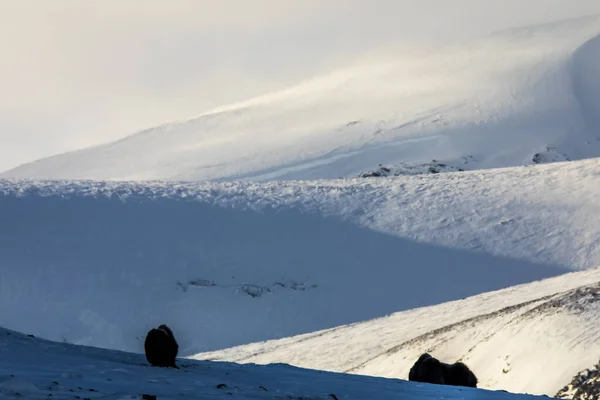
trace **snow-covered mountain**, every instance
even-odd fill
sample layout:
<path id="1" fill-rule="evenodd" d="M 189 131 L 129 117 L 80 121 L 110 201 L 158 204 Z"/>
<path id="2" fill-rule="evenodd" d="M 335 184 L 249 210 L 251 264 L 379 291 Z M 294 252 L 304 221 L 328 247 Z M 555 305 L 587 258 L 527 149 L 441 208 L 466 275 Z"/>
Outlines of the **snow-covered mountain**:
<path id="1" fill-rule="evenodd" d="M 361 178 L 331 181 L 204 183 L 142 183 L 1 181 L 0 188 L 0 320 L 5 327 L 55 340 L 132 351 L 142 351 L 142 337 L 149 328 L 165 321 L 180 333 L 183 356 L 263 340 L 286 337 L 378 317 L 394 312 L 440 303 L 600 264 L 600 204 L 596 201 L 600 180 L 598 159 L 508 169 L 385 178 Z M 52 314 L 53 323 L 44 322 Z"/>
<path id="2" fill-rule="evenodd" d="M 189 361 L 181 371 L 147 369 L 139 355 L 73 346 L 84 345 L 141 353 L 145 332 L 163 322 L 175 329 L 183 356 L 262 363 L 281 362 L 312 368 L 404 379 L 419 354 L 427 350 L 448 363 L 460 358 L 476 371 L 482 387 L 567 397 L 576 392 L 573 377 L 597 364 L 600 351 L 597 329 L 600 269 L 600 232 L 600 146 L 600 15 L 499 33 L 464 45 L 406 52 L 387 60 L 357 65 L 277 93 L 214 110 L 190 120 L 163 125 L 110 144 L 40 160 L 1 174 L 0 186 L 0 326 L 63 343 L 51 343 L 0 329 L 0 399 L 18 394 L 34 398 L 66 398 L 79 389 L 90 398 L 127 398 L 143 389 L 166 398 L 185 397 L 220 398 L 231 392 L 248 398 L 303 399 L 355 398 L 514 398 L 506 394 L 444 388 L 382 379 L 308 371 L 278 365 L 267 367 Z"/>
<path id="3" fill-rule="evenodd" d="M 539 397 L 519 395 L 468 388 L 412 383 L 396 380 L 305 370 L 284 365 L 254 366 L 209 362 L 181 361 L 179 370 L 149 367 L 143 355 L 126 353 L 45 341 L 0 328 L 0 399 L 55 400 L 90 399 L 117 400 L 163 400 L 186 399 L 218 400 L 223 399 L 282 400 L 341 400 L 346 399 L 369 400 L 426 400 L 475 398 L 485 400 L 535 400 Z"/>
<path id="4" fill-rule="evenodd" d="M 391 59 L 361 63 L 282 91 L 211 111 L 191 120 L 167 124 L 138 133 L 113 143 L 40 160 L 6 172 L 3 177 L 64 179 L 68 178 L 106 180 L 178 180 L 305 179 L 356 176 L 376 168 L 380 164 L 422 164 L 433 160 L 464 169 L 488 168 L 580 159 L 600 155 L 600 35 L 600 15 L 502 32 L 470 43 L 442 48 L 402 51 Z"/>
<path id="5" fill-rule="evenodd" d="M 370 321 L 335 328 L 286 339 L 248 345 L 211 353 L 199 354 L 193 358 L 255 363 L 284 362 L 303 367 L 394 378 L 407 379 L 409 369 L 421 353 L 428 352 L 446 362 L 463 361 L 475 372 L 479 380 L 479 387 L 528 393 L 554 395 L 571 381 L 572 377 L 581 370 L 596 365 L 600 356 L 600 331 L 597 326 L 600 315 L 600 268 L 574 273 L 435 306 L 402 312 Z"/>

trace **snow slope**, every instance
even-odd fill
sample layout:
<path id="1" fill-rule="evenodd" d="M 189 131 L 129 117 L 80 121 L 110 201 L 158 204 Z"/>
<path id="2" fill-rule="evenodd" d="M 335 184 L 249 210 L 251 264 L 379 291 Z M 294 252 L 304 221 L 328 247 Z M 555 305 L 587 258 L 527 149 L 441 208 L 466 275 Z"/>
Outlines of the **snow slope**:
<path id="1" fill-rule="evenodd" d="M 464 361 L 479 378 L 479 387 L 553 396 L 583 369 L 596 365 L 600 356 L 600 331 L 597 326 L 600 315 L 600 269 L 592 269 L 506 289 L 436 306 L 405 311 L 374 320 L 290 338 L 238 347 L 222 351 L 196 355 L 195 359 L 210 359 L 257 363 L 284 362 L 303 367 L 395 378 L 406 379 L 411 366 L 422 353 L 428 352 L 446 362 Z"/>
<path id="2" fill-rule="evenodd" d="M 579 159 L 600 155 L 600 92 L 598 86 L 600 15 L 502 32 L 470 43 L 443 48 L 400 51 L 391 59 L 360 62 L 348 68 L 285 90 L 205 113 L 194 119 L 167 124 L 135 134 L 114 143 L 40 160 L 6 172 L 3 177 L 114 180 L 178 180 L 303 179 L 349 177 L 375 169 L 380 164 L 419 164 L 435 160 L 466 169 L 502 167 L 544 162 Z"/>
<path id="3" fill-rule="evenodd" d="M 237 398 L 263 400 L 329 400 L 340 399 L 389 400 L 393 399 L 414 400 L 440 399 L 527 400 L 535 397 L 474 389 L 411 383 L 403 381 L 305 370 L 284 365 L 260 366 L 208 362 L 182 361 L 179 370 L 148 367 L 143 355 L 117 352 L 50 342 L 30 337 L 0 328 L 0 400 L 24 398 L 32 400 L 95 399 L 115 400 L 146 399 L 155 398 L 159 400 L 182 399 L 201 399 L 205 400 Z"/>
<path id="4" fill-rule="evenodd" d="M 172 325 L 179 334 L 183 356 L 263 340 L 285 337 L 365 320 L 403 310 L 444 302 L 600 264 L 600 204 L 596 201 L 600 180 L 600 159 L 530 167 L 445 174 L 328 181 L 249 183 L 144 183 L 0 181 L 0 320 L 5 327 L 55 340 L 130 351 L 142 351 L 142 339 L 149 328 L 161 323 Z"/>

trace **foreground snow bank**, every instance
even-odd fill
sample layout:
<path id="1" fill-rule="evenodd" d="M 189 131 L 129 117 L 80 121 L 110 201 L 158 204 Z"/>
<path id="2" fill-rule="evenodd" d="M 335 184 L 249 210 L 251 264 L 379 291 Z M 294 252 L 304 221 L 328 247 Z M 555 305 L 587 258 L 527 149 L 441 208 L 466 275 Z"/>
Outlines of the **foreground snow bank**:
<path id="1" fill-rule="evenodd" d="M 518 400 L 535 399 L 535 397 L 465 388 L 410 383 L 406 381 L 348 375 L 300 369 L 280 364 L 267 366 L 241 365 L 225 363 L 188 361 L 180 362 L 181 370 L 148 367 L 143 355 L 118 352 L 51 342 L 25 336 L 16 332 L 0 329 L 0 399 L 25 398 L 29 400 L 58 400 L 79 398 L 113 400 L 146 399 L 155 398 L 159 400 L 182 399 L 227 399 L 236 398 L 264 400 L 327 400 L 344 399 L 385 400 L 396 399 L 411 400 L 475 398 L 485 400 Z"/>

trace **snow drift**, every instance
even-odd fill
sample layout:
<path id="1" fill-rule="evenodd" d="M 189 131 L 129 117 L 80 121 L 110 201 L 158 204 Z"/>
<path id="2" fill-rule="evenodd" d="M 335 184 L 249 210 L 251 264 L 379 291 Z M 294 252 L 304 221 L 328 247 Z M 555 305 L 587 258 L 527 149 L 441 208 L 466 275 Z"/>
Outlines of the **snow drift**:
<path id="1" fill-rule="evenodd" d="M 286 90 L 211 111 L 191 120 L 167 124 L 135 134 L 117 142 L 37 161 L 6 172 L 5 177 L 62 179 L 67 178 L 105 180 L 153 180 L 310 179 L 355 176 L 375 168 L 378 164 L 421 163 L 434 159 L 467 169 L 502 167 L 544 162 L 580 159 L 600 155 L 599 93 L 598 82 L 600 15 L 502 32 L 470 43 L 443 48 L 400 51 L 393 59 L 359 64 Z M 472 161 L 464 166 L 465 157 Z"/>
<path id="2" fill-rule="evenodd" d="M 600 210 L 596 199 L 599 185 L 598 159 L 578 162 L 501 170 L 390 178 L 307 182 L 233 183 L 141 183 L 0 181 L 0 319 L 5 327 L 60 341 L 141 352 L 143 337 L 149 328 L 167 322 L 178 334 L 184 355 L 262 340 L 285 337 L 364 320 L 407 309 L 435 304 L 600 264 Z"/>
<path id="3" fill-rule="evenodd" d="M 365 322 L 280 340 L 254 344 L 211 353 L 199 354 L 193 358 L 255 363 L 283 362 L 303 367 L 395 378 L 406 379 L 410 368 L 422 353 L 428 352 L 443 361 L 452 362 L 462 360 L 473 370 L 479 379 L 478 387 L 553 396 L 571 381 L 573 376 L 582 370 L 596 365 L 600 356 L 600 331 L 596 328 L 600 313 L 600 268 L 588 271 L 568 274 L 553 278 L 436 306 L 407 311 Z"/>

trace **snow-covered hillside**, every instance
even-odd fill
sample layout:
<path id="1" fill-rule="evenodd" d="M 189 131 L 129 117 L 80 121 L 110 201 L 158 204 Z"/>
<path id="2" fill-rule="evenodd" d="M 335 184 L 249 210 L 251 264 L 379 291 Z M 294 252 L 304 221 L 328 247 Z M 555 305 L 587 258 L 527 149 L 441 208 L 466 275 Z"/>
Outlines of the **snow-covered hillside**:
<path id="1" fill-rule="evenodd" d="M 479 387 L 528 393 L 554 395 L 569 382 L 576 373 L 597 364 L 600 354 L 600 331 L 597 326 L 600 315 L 600 269 L 587 270 L 431 307 L 406 311 L 370 321 L 326 330 L 296 337 L 238 347 L 222 351 L 196 355 L 196 359 L 211 359 L 253 363 L 283 362 L 305 367 L 334 371 L 406 379 L 409 370 L 421 353 L 428 352 L 446 362 L 463 361 L 474 371 L 479 380 Z"/>
<path id="2" fill-rule="evenodd" d="M 445 174 L 328 181 L 252 183 L 130 183 L 2 181 L 0 185 L 0 318 L 5 327 L 55 340 L 132 351 L 142 351 L 142 337 L 149 328 L 165 321 L 178 331 L 184 355 L 263 340 L 285 337 L 378 317 L 394 312 L 443 302 L 556 275 L 570 270 L 600 266 L 600 204 L 596 199 L 600 185 L 600 159 L 530 167 Z"/>
<path id="3" fill-rule="evenodd" d="M 144 399 L 148 400 L 195 399 L 209 400 L 234 398 L 264 400 L 337 400 L 349 399 L 376 400 L 424 400 L 477 398 L 483 400 L 533 400 L 538 397 L 520 395 L 476 389 L 412 383 L 403 381 L 305 370 L 284 365 L 255 366 L 208 362 L 181 361 L 179 370 L 149 367 L 143 355 L 103 350 L 94 348 L 49 342 L 0 328 L 0 399 L 57 400 L 87 399 L 122 400 Z"/>
<path id="4" fill-rule="evenodd" d="M 286 90 L 208 112 L 190 120 L 168 124 L 141 132 L 114 143 L 41 160 L 6 172 L 3 177 L 44 178 L 76 178 L 106 180 L 304 179 L 348 177 L 376 169 L 379 164 L 421 164 L 435 160 L 464 170 L 579 159 L 600 155 L 600 94 L 598 77 L 600 72 L 600 15 L 499 33 L 474 42 L 443 48 L 404 51 L 387 60 L 362 63 Z"/>

